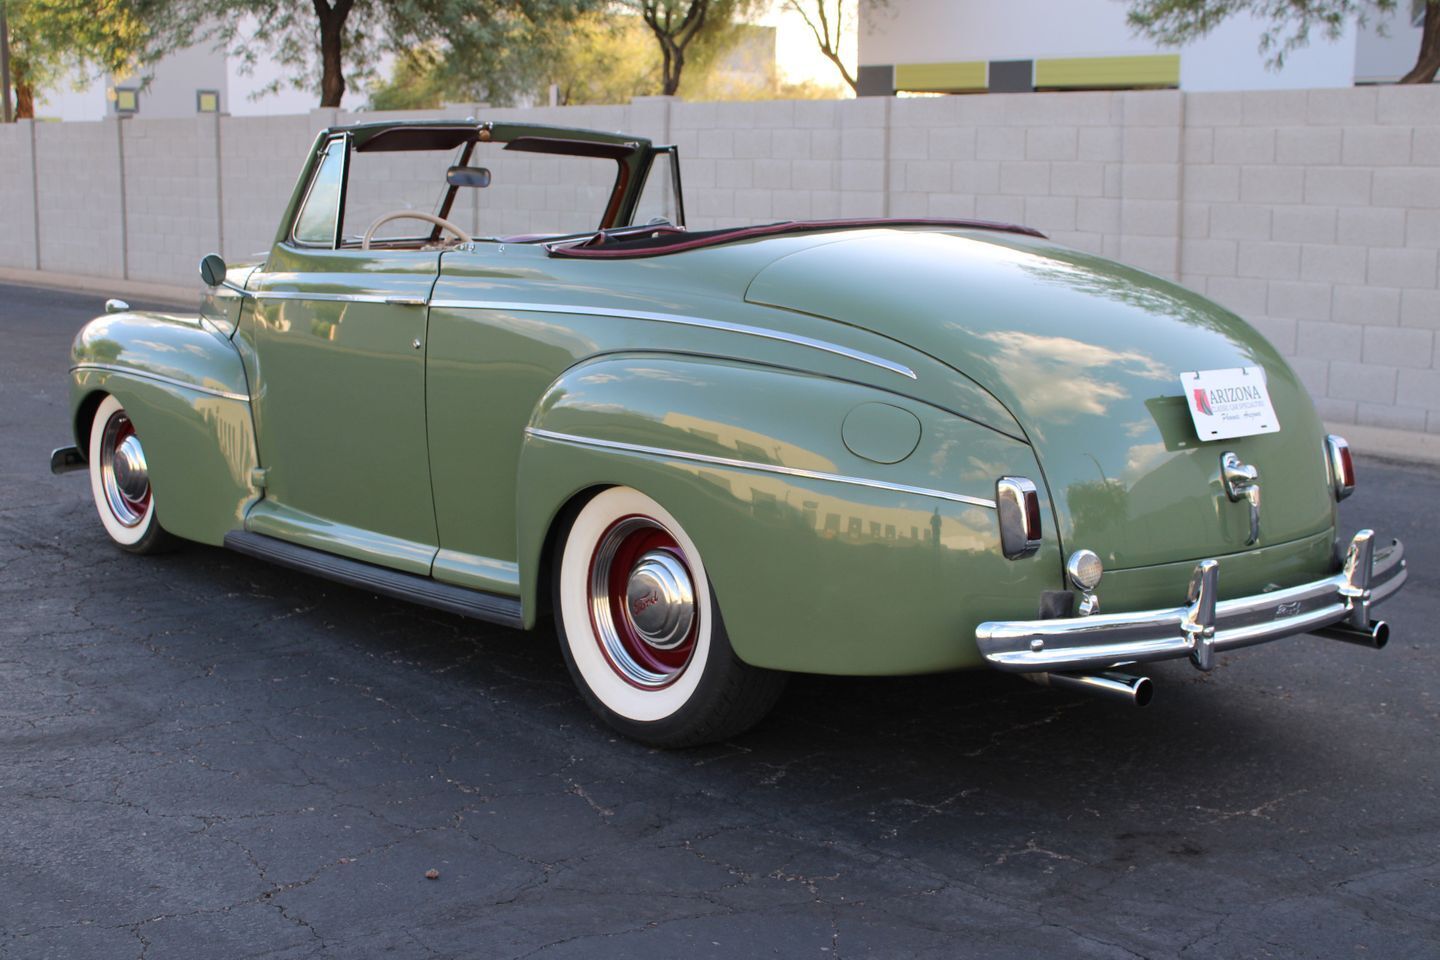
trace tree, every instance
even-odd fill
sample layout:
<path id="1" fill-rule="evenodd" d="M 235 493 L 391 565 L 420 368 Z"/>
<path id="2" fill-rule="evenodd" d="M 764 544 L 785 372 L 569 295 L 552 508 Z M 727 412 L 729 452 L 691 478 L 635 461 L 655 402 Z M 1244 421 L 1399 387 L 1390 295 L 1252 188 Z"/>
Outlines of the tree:
<path id="1" fill-rule="evenodd" d="M 372 78 L 374 65 L 382 54 L 389 52 L 403 55 L 436 42 L 465 56 L 477 56 L 492 62 L 500 59 L 508 43 L 532 28 L 552 29 L 594 5 L 599 0 L 312 0 L 307 4 L 286 0 L 226 0 L 227 14 L 207 33 L 251 65 L 263 49 L 281 64 L 295 69 L 288 83 L 302 89 L 318 82 L 322 107 L 339 107 L 352 79 Z M 183 0 L 197 16 L 215 16 L 213 0 Z"/>
<path id="2" fill-rule="evenodd" d="M 703 31 L 712 0 L 642 0 L 640 7 L 641 16 L 654 35 L 662 50 L 662 95 L 673 96 L 677 92 L 685 63 L 686 48 Z M 682 5 L 685 13 L 680 15 Z"/>
<path id="3" fill-rule="evenodd" d="M 448 100 L 503 105 L 545 101 L 552 83 L 558 90 L 558 102 L 565 105 L 623 103 L 661 88 L 661 65 L 652 31 L 640 16 L 612 7 L 581 15 L 561 29 L 529 32 L 495 53 L 506 59 L 476 58 L 430 44 L 399 56 L 389 80 L 371 89 L 369 106 L 375 110 L 433 108 Z M 677 93 L 690 99 L 760 99 L 839 96 L 838 89 L 805 84 L 781 84 L 774 69 L 773 52 L 761 43 L 755 46 L 756 57 L 735 59 L 733 53 L 756 39 L 765 40 L 764 28 L 733 20 L 726 24 L 710 19 L 705 30 L 686 48 L 684 73 Z"/>
<path id="4" fill-rule="evenodd" d="M 674 97 L 680 88 L 682 74 L 693 44 L 699 44 L 726 31 L 740 18 L 751 13 L 762 0 L 620 0 L 618 6 L 638 13 L 655 38 L 661 50 L 661 94 Z"/>
<path id="5" fill-rule="evenodd" d="M 1245 12 L 1269 22 L 1260 44 L 1261 52 L 1270 54 L 1269 65 L 1281 67 L 1287 53 L 1307 44 L 1312 30 L 1321 29 L 1327 37 L 1337 38 L 1351 20 L 1363 23 L 1376 14 L 1387 16 L 1396 11 L 1397 0 L 1131 0 L 1128 22 L 1138 31 L 1165 45 L 1180 45 L 1205 35 L 1233 14 Z M 1440 69 L 1440 0 L 1418 0 L 1423 5 L 1422 40 L 1416 64 L 1399 82 L 1403 83 L 1426 83 L 1434 81 Z"/>
<path id="6" fill-rule="evenodd" d="M 71 71 L 127 74 L 157 59 L 183 39 L 185 30 L 166 3 L 156 0 L 6 0 L 6 10 L 10 49 L 10 76 L 15 92 L 15 114 L 18 119 L 34 118 L 35 96 Z"/>
<path id="7" fill-rule="evenodd" d="M 634 97 L 651 93 L 662 84 L 660 66 L 654 54 L 655 41 L 647 24 L 639 17 L 613 10 L 606 13 L 592 14 L 577 21 L 542 80 L 542 87 L 554 82 L 559 87 L 559 103 L 566 104 L 625 103 Z"/>
<path id="8" fill-rule="evenodd" d="M 389 79 L 370 87 L 369 108 L 380 110 L 431 109 L 447 102 L 485 103 L 494 106 L 518 105 L 542 99 L 546 86 L 556 79 L 580 42 L 576 38 L 589 36 L 594 16 L 586 16 L 561 26 L 555 22 L 535 24 L 511 17 L 504 39 L 478 51 L 466 45 L 432 42 L 398 53 Z M 611 79 L 603 74 L 597 80 Z"/>
<path id="9" fill-rule="evenodd" d="M 853 92 L 859 92 L 857 79 L 844 62 L 842 55 L 846 27 L 854 28 L 855 15 L 853 6 L 848 6 L 844 0 L 785 0 L 785 8 L 793 11 L 800 15 L 813 35 L 821 52 L 836 66 L 845 82 Z"/>

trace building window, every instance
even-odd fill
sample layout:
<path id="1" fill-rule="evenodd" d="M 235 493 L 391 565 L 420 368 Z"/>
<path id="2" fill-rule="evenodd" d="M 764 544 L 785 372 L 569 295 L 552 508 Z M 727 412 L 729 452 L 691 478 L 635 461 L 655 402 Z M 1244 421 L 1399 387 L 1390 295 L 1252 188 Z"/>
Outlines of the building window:
<path id="1" fill-rule="evenodd" d="M 118 114 L 134 114 L 138 112 L 138 97 L 139 91 L 135 89 L 117 88 L 115 92 L 115 109 Z"/>
<path id="2" fill-rule="evenodd" d="M 198 113 L 218 113 L 220 109 L 220 96 L 217 90 L 197 90 L 196 97 L 196 108 Z"/>
<path id="3" fill-rule="evenodd" d="M 1412 0 L 1412 12 L 1411 17 L 1413 26 L 1423 28 L 1427 4 L 1427 0 Z"/>

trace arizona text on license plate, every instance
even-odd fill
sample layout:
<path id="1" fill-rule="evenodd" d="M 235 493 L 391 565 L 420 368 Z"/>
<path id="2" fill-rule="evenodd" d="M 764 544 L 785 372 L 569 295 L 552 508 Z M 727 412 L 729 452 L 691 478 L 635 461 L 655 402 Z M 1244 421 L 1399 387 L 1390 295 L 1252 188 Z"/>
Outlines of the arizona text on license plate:
<path id="1" fill-rule="evenodd" d="M 1258 366 L 1181 373 L 1181 381 L 1197 434 L 1202 441 L 1215 440 L 1278 432 L 1280 427 L 1268 393 L 1264 371 Z"/>

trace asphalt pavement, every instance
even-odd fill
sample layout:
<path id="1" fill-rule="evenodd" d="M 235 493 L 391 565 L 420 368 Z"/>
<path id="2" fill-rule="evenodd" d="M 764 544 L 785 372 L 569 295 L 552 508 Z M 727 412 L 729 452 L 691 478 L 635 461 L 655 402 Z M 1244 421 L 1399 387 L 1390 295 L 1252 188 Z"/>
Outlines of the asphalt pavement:
<path id="1" fill-rule="evenodd" d="M 523 634 L 383 599 L 202 545 L 154 559 L 121 554 L 103 536 L 83 474 L 49 475 L 48 451 L 68 441 L 67 344 L 102 298 L 0 284 L 0 958 L 506 958 L 703 957 L 1434 958 L 1440 955 L 1440 664 L 1437 517 L 1440 471 L 1359 458 L 1359 491 L 1341 507 L 1345 532 L 1364 526 L 1407 540 L 1411 583 L 1382 610 L 1394 633 L 1383 652 L 1305 636 L 1222 657 L 1210 675 L 1177 663 L 1157 665 L 1154 705 L 1132 710 L 985 673 L 890 679 L 798 678 L 762 727 L 730 743 L 684 752 L 655 752 L 617 738 L 592 718 L 572 688 L 550 629 Z"/>

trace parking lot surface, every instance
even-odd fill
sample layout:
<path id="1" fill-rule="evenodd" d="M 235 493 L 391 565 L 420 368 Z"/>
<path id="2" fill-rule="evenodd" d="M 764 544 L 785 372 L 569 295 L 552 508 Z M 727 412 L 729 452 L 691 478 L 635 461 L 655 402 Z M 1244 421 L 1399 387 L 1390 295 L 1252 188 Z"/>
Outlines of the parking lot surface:
<path id="1" fill-rule="evenodd" d="M 0 284 L 0 905 L 0 958 L 718 957 L 1433 958 L 1440 955 L 1440 665 L 1436 471 L 1360 458 L 1360 489 L 1341 509 L 1344 533 L 1365 525 L 1407 541 L 1411 583 L 1382 610 L 1394 633 L 1382 652 L 1306 636 L 1223 657 L 1210 675 L 1174 662 L 1154 667 L 1155 704 L 1134 711 L 985 673 L 897 679 L 796 678 L 770 720 L 737 741 L 685 752 L 655 752 L 618 739 L 593 720 L 572 688 L 550 629 L 522 634 L 375 597 L 202 545 L 152 559 L 121 554 L 103 536 L 83 474 L 49 475 L 49 449 L 68 442 L 65 350 L 79 325 L 99 309 L 101 298 Z"/>

